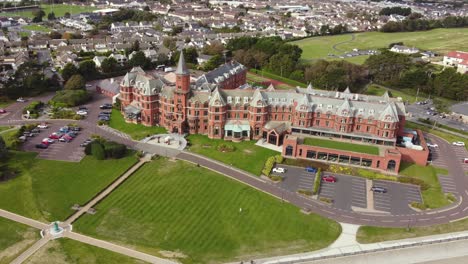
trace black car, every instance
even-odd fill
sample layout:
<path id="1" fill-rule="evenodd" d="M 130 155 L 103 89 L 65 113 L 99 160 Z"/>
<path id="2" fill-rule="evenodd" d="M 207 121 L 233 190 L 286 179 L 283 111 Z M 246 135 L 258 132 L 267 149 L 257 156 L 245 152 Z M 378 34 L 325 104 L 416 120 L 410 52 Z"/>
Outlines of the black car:
<path id="1" fill-rule="evenodd" d="M 48 147 L 48 145 L 44 144 L 40 143 L 42 144 L 36 144 L 35 147 L 39 149 L 47 149 Z"/>
<path id="2" fill-rule="evenodd" d="M 372 186 L 371 191 L 378 193 L 386 193 L 387 191 L 387 189 L 383 187 L 373 187 Z"/>
<path id="3" fill-rule="evenodd" d="M 106 103 L 107 104 L 100 105 L 100 107 L 98 108 L 103 109 L 112 109 L 112 104 Z"/>
<path id="4" fill-rule="evenodd" d="M 80 110 L 84 111 L 88 111 L 88 108 L 84 106 L 80 106 L 78 109 L 80 112 Z"/>
<path id="5" fill-rule="evenodd" d="M 100 116 L 97 118 L 101 121 L 109 121 L 110 120 L 109 116 Z"/>
<path id="6" fill-rule="evenodd" d="M 100 111 L 99 116 L 103 115 L 110 116 L 111 114 L 111 112 L 101 112 Z"/>

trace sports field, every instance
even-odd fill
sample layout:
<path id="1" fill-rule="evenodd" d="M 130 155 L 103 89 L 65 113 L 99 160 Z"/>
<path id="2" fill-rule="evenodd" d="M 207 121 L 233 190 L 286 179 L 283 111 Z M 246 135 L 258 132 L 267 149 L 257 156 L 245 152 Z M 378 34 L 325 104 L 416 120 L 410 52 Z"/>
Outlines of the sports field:
<path id="1" fill-rule="evenodd" d="M 47 4 L 40 5 L 40 6 L 44 11 L 46 15 L 46 16 L 42 19 L 47 20 L 47 16 L 50 12 L 54 12 L 56 17 L 60 17 L 64 16 L 65 13 L 68 12 L 73 15 L 73 14 L 77 14 L 85 12 L 89 12 L 93 11 L 97 9 L 96 7 L 86 6 L 87 7 L 72 5 L 59 4 L 51 5 Z M 0 16 L 17 16 L 22 17 L 33 18 L 32 11 L 21 11 L 17 12 L 10 12 L 0 13 Z"/>
<path id="2" fill-rule="evenodd" d="M 328 54 L 333 54 L 337 55 L 357 49 L 373 49 L 386 48 L 389 44 L 397 42 L 402 42 L 407 46 L 419 48 L 421 50 L 429 50 L 444 54 L 452 50 L 468 50 L 468 28 L 453 28 L 451 29 L 436 29 L 428 31 L 391 33 L 369 32 L 350 34 L 331 36 L 313 37 L 293 42 L 303 49 L 302 59 L 308 61 L 319 59 L 329 59 Z M 351 62 L 362 64 L 368 56 L 360 56 L 346 59 Z"/>
<path id="3" fill-rule="evenodd" d="M 267 255 L 279 255 L 297 252 L 310 251 L 326 247 L 337 238 L 341 230 L 337 223 L 314 214 L 306 215 L 301 213 L 298 208 L 288 203 L 284 203 L 264 193 L 206 169 L 183 161 L 174 161 L 160 158 L 145 165 L 96 207 L 97 211 L 96 215 L 85 215 L 74 224 L 74 229 L 82 233 L 123 244 L 157 255 L 176 254 L 182 263 L 220 263 L 228 261 L 239 261 Z"/>
<path id="4" fill-rule="evenodd" d="M 30 152 L 14 152 L 8 165 L 19 172 L 18 176 L 0 183 L 0 193 L 2 197 L 0 201 L 0 208 L 28 217 L 44 221 L 63 220 L 72 213 L 71 207 L 76 203 L 83 204 L 93 197 L 129 168 L 136 162 L 136 158 L 133 154 L 119 160 L 97 160 L 87 155 L 81 162 L 70 162 L 36 159 L 36 153 Z"/>

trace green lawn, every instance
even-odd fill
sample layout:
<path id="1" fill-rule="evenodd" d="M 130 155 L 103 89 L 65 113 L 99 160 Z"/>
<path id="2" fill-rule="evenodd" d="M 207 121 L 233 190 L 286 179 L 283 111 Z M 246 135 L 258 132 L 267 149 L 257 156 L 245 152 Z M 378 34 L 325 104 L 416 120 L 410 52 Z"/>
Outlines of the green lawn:
<path id="1" fill-rule="evenodd" d="M 136 124 L 126 123 L 124 118 L 120 112 L 113 108 L 110 123 L 109 121 L 109 126 L 113 128 L 123 132 L 129 135 L 136 140 L 140 140 L 150 135 L 167 133 L 166 129 L 162 127 L 148 127 L 140 124 Z"/>
<path id="2" fill-rule="evenodd" d="M 40 25 L 26 25 L 22 27 L 23 29 L 27 30 L 43 32 L 50 32 L 51 30 L 50 28 Z"/>
<path id="3" fill-rule="evenodd" d="M 256 141 L 245 141 L 237 143 L 222 140 L 210 139 L 206 136 L 202 135 L 188 135 L 189 146 L 188 150 L 195 153 L 217 160 L 249 172 L 255 175 L 260 175 L 266 160 L 270 157 L 278 154 L 278 152 L 266 148 L 260 147 L 255 145 Z M 234 151 L 230 152 L 223 152 L 218 150 L 218 146 L 222 144 L 234 147 Z"/>
<path id="4" fill-rule="evenodd" d="M 186 257 L 179 259 L 184 263 L 217 263 L 242 259 L 248 259 L 269 254 L 281 255 L 295 252 L 310 251 L 326 247 L 337 238 L 341 230 L 337 223 L 314 214 L 309 215 L 301 214 L 298 208 L 223 176 L 201 167 L 182 161 L 169 161 L 163 157 L 144 166 L 131 178 L 99 204 L 95 215 L 85 215 L 76 222 L 74 226 L 77 231 L 108 240 L 131 246 L 153 254 L 159 254 L 161 250 L 183 253 Z"/>
<path id="5" fill-rule="evenodd" d="M 421 92 L 418 95 L 418 97 L 416 97 L 416 91 L 413 89 L 400 89 L 398 90 L 389 88 L 381 85 L 375 84 L 369 84 L 366 88 L 364 93 L 370 95 L 376 95 L 380 96 L 384 94 L 386 92 L 384 91 L 389 91 L 390 95 L 395 98 L 400 97 L 401 97 L 404 102 L 413 103 L 417 101 L 425 100 L 429 96 Z M 453 101 L 445 98 L 439 97 L 437 99 L 446 103 L 449 104 L 453 103 Z"/>
<path id="6" fill-rule="evenodd" d="M 0 133 L 3 131 L 7 130 L 12 128 L 13 127 L 5 126 L 0 126 Z"/>
<path id="7" fill-rule="evenodd" d="M 410 177 L 418 178 L 423 180 L 430 185 L 430 188 L 421 192 L 424 203 L 428 208 L 439 208 L 450 204 L 450 201 L 446 198 L 441 186 L 439 182 L 437 177 L 437 173 L 444 174 L 448 171 L 438 168 L 431 166 L 422 166 L 415 164 L 410 163 L 402 162 L 400 166 L 400 170 L 399 174 Z"/>
<path id="8" fill-rule="evenodd" d="M 363 153 L 373 155 L 379 155 L 379 148 L 374 146 L 349 143 L 345 142 L 328 140 L 315 138 L 304 138 L 304 144 L 307 145 L 321 147 L 325 148 L 336 149 L 355 152 Z"/>
<path id="9" fill-rule="evenodd" d="M 454 222 L 445 224 L 422 227 L 410 227 L 409 231 L 405 228 L 388 228 L 382 227 L 362 226 L 358 229 L 357 236 L 357 241 L 364 244 L 371 243 L 394 240 L 417 237 L 441 234 L 453 232 L 466 231 L 468 228 L 468 219 L 458 221 Z"/>
<path id="10" fill-rule="evenodd" d="M 77 14 L 85 12 L 89 12 L 93 11 L 97 9 L 96 7 L 86 6 L 79 6 L 64 4 L 57 4 L 53 5 L 47 4 L 42 4 L 41 7 L 44 11 L 46 14 L 46 16 L 42 19 L 47 20 L 47 13 L 48 14 L 53 11 L 54 12 L 56 17 L 60 17 L 64 16 L 65 13 L 68 12 L 73 15 L 73 14 Z M 32 11 L 21 11 L 17 12 L 10 12 L 0 13 L 1 16 L 18 16 L 22 17 L 33 18 Z"/>
<path id="11" fill-rule="evenodd" d="M 0 264 L 9 263 L 17 256 L 28 247 L 36 241 L 39 237 L 39 230 L 0 217 Z"/>
<path id="12" fill-rule="evenodd" d="M 50 241 L 27 260 L 25 263 L 29 264 L 44 263 L 56 263 L 79 264 L 83 263 L 90 264 L 112 264 L 117 263 L 121 264 L 138 263 L 147 263 L 142 261 L 138 260 L 110 251 L 66 238 L 60 238 L 62 239 Z"/>
<path id="13" fill-rule="evenodd" d="M 10 159 L 9 165 L 20 172 L 18 176 L 5 182 L 0 182 L 0 192 L 3 196 L 0 200 L 0 208 L 28 217 L 41 220 L 63 220 L 73 213 L 71 206 L 76 203 L 79 204 L 84 204 L 113 181 L 135 163 L 137 159 L 133 154 L 121 159 L 99 161 L 89 156 L 85 157 L 80 163 L 37 159 L 36 153 L 28 152 L 13 152 L 13 156 Z"/>
<path id="14" fill-rule="evenodd" d="M 468 43 L 468 28 L 452 28 L 450 29 L 436 29 L 428 31 L 410 32 L 390 33 L 372 32 L 356 33 L 353 42 L 351 34 L 331 36 L 314 37 L 292 42 L 303 49 L 302 58 L 303 60 L 329 59 L 327 54 L 341 55 L 345 51 L 351 51 L 355 48 L 362 49 L 372 49 L 387 48 L 391 43 L 402 42 L 407 46 L 414 47 L 424 50 L 429 50 L 444 54 L 452 50 L 462 50 L 466 49 L 466 43 Z M 366 55 L 352 58 L 344 59 L 352 62 L 361 64 L 366 60 Z M 332 48 L 336 44 L 336 48 L 343 51 L 337 51 Z"/>
<path id="15" fill-rule="evenodd" d="M 419 129 L 426 132 L 433 134 L 448 141 L 450 145 L 453 141 L 460 141 L 465 142 L 465 147 L 468 151 L 468 139 L 463 137 L 458 136 L 435 129 L 432 129 L 426 126 L 407 121 L 405 125 L 406 128 Z"/>
<path id="16" fill-rule="evenodd" d="M 306 87 L 306 84 L 302 83 L 298 81 L 294 80 L 271 73 L 267 71 L 252 69 L 249 70 L 249 71 L 258 75 L 265 77 L 282 82 L 293 87 L 299 86 L 300 87 Z"/>
<path id="17" fill-rule="evenodd" d="M 8 106 L 14 102 L 15 101 L 4 99 L 6 100 L 1 99 L 3 100 L 0 100 L 0 108 L 4 108 Z"/>

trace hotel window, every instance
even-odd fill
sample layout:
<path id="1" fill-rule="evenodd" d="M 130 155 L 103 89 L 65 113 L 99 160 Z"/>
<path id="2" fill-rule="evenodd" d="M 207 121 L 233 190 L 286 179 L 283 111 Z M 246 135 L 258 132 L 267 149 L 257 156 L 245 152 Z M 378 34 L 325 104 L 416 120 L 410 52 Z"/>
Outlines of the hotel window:
<path id="1" fill-rule="evenodd" d="M 218 135 L 219 133 L 219 127 L 215 127 L 214 130 L 214 135 Z"/>
<path id="2" fill-rule="evenodd" d="M 261 116 L 256 116 L 256 121 L 260 121 L 261 120 Z"/>
<path id="3" fill-rule="evenodd" d="M 361 126 L 359 125 L 358 126 L 357 124 L 356 129 L 358 132 L 361 128 Z"/>
<path id="4" fill-rule="evenodd" d="M 179 97 L 177 100 L 178 103 L 181 103 L 181 99 Z"/>
<path id="5" fill-rule="evenodd" d="M 320 120 L 316 120 L 316 125 L 319 126 L 320 126 Z"/>
<path id="6" fill-rule="evenodd" d="M 389 132 L 387 131 L 384 132 L 384 137 L 388 137 L 389 136 Z"/>
<path id="7" fill-rule="evenodd" d="M 362 123 L 362 118 L 360 118 L 362 117 L 358 118 L 358 123 Z"/>
<path id="8" fill-rule="evenodd" d="M 204 112 L 205 117 L 206 116 L 208 115 L 208 111 L 206 109 Z"/>
<path id="9" fill-rule="evenodd" d="M 340 132 L 345 132 L 346 128 L 346 126 L 341 126 L 340 128 Z"/>
<path id="10" fill-rule="evenodd" d="M 344 117 L 341 121 L 341 123 L 346 123 L 346 119 Z"/>
<path id="11" fill-rule="evenodd" d="M 370 132 L 370 127 L 368 125 L 366 128 L 366 132 Z"/>
<path id="12" fill-rule="evenodd" d="M 219 108 L 217 106 L 215 109 L 215 112 L 219 112 Z"/>
<path id="13" fill-rule="evenodd" d="M 385 129 L 389 129 L 389 124 L 387 123 L 385 123 L 384 127 Z"/>
<path id="14" fill-rule="evenodd" d="M 247 113 L 244 113 L 243 116 L 244 119 L 248 118 L 248 117 Z"/>
<path id="15" fill-rule="evenodd" d="M 195 112 L 195 116 L 199 116 L 199 111 L 197 109 Z"/>
<path id="16" fill-rule="evenodd" d="M 329 121 L 326 121 L 325 124 L 326 127 L 329 127 Z"/>
<path id="17" fill-rule="evenodd" d="M 320 118 L 320 112 L 317 112 L 316 115 L 317 118 Z"/>
<path id="18" fill-rule="evenodd" d="M 331 118 L 331 114 L 329 113 L 328 112 L 326 116 L 329 120 Z"/>
<path id="19" fill-rule="evenodd" d="M 215 120 L 219 121 L 217 120 L 219 120 L 219 115 L 215 115 Z"/>
<path id="20" fill-rule="evenodd" d="M 257 135 L 257 137 L 260 133 L 260 129 L 261 128 L 257 127 L 255 129 L 255 135 Z"/>

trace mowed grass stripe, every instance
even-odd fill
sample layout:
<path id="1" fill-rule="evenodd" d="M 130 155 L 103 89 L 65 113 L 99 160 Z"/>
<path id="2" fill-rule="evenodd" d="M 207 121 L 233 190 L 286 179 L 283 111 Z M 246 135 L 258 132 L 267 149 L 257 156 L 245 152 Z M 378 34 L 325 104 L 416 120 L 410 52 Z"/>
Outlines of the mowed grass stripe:
<path id="1" fill-rule="evenodd" d="M 231 261 L 243 256 L 263 256 L 274 251 L 274 254 L 286 254 L 327 247 L 339 234 L 340 228 L 337 223 L 316 215 L 302 215 L 298 208 L 286 203 L 282 203 L 275 198 L 208 170 L 183 161 L 169 162 L 163 157 L 144 166 L 97 206 L 98 214 L 82 216 L 75 224 L 76 230 L 90 235 L 124 244 L 155 254 L 160 250 L 180 251 L 189 257 L 180 260 L 184 263 L 201 263 Z M 90 217 L 99 221 L 90 221 Z"/>

